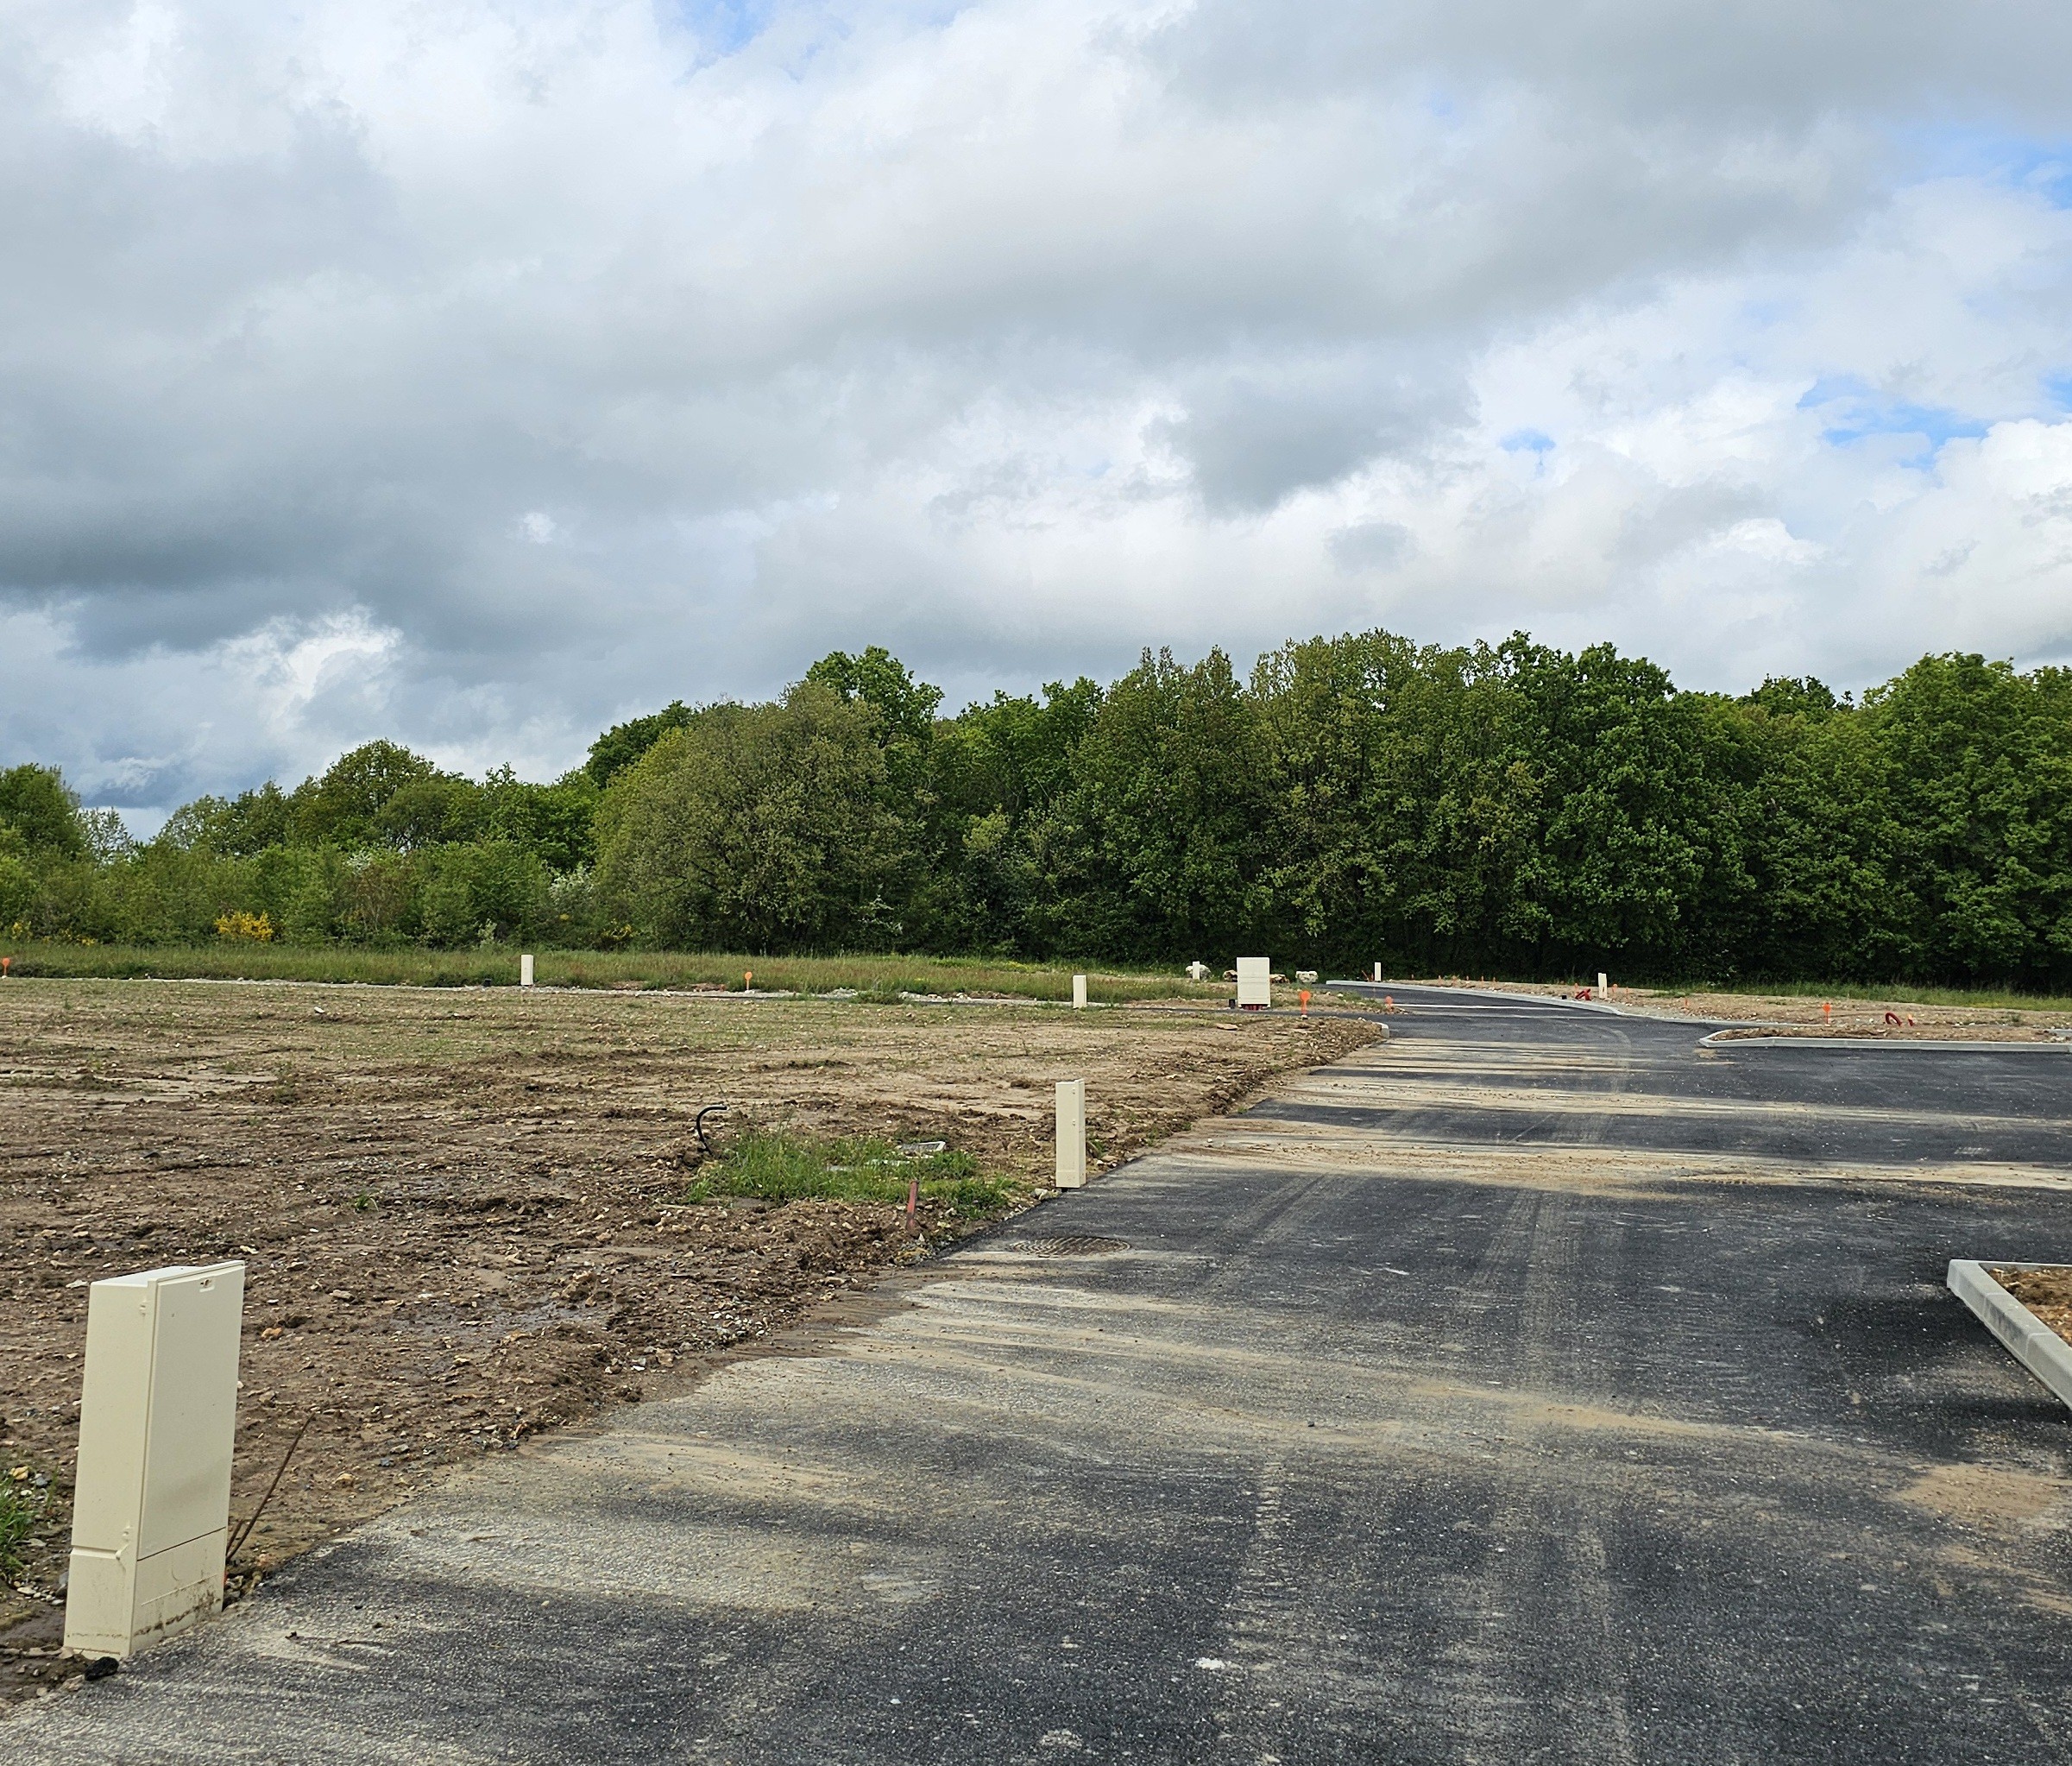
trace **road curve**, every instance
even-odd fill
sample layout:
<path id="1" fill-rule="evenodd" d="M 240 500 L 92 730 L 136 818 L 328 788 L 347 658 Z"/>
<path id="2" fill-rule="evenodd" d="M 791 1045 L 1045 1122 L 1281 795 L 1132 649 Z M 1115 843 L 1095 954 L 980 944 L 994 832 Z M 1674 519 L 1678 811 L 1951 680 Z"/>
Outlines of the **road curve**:
<path id="1" fill-rule="evenodd" d="M 2063 1757 L 2072 1733 L 2071 1419 L 1940 1288 L 1948 1258 L 2072 1258 L 2072 1050 L 1700 1047 L 1693 1027 L 1555 1003 L 1395 987 L 1395 1035 L 896 1282 L 879 1315 L 796 1353 L 729 1365 L 690 1397 L 632 1410 L 619 1426 L 482 1468 L 303 1561 L 249 1606 L 100 1682 L 0 1721 L 0 1752 L 22 1761 L 977 1763 L 1028 1762 L 2028 1762 Z"/>

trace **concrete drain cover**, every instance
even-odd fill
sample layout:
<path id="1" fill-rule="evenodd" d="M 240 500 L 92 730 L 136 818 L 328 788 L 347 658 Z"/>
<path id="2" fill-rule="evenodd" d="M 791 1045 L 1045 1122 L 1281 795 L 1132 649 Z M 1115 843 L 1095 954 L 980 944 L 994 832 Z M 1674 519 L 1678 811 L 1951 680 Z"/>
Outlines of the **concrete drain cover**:
<path id="1" fill-rule="evenodd" d="M 1022 1247 L 1029 1255 L 1046 1257 L 1068 1257 L 1104 1255 L 1128 1249 L 1126 1241 L 1110 1237 L 1086 1235 L 1072 1235 L 1028 1240 Z"/>

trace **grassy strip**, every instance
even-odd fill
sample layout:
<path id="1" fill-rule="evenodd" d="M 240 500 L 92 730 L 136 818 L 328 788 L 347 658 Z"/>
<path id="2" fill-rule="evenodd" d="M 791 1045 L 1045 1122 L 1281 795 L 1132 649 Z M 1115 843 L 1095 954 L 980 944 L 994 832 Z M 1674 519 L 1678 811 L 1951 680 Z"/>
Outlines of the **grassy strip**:
<path id="1" fill-rule="evenodd" d="M 2072 1012 L 2072 999 L 2054 995 L 2024 993 L 2002 987 L 1973 988 L 1921 986 L 1903 982 L 1876 984 L 1849 982 L 1749 981 L 1728 984 L 1707 982 L 1692 984 L 1688 989 L 1664 987 L 1644 990 L 1659 995 L 1677 996 L 1687 991 L 1695 994 L 1716 993 L 1758 998 L 1765 997 L 1848 1000 L 1988 1010 L 2014 1010 L 2057 1013 Z"/>
<path id="2" fill-rule="evenodd" d="M 893 956 L 764 957 L 731 953 L 542 951 L 536 955 L 536 979 L 541 986 L 590 988 L 741 988 L 744 974 L 753 972 L 756 987 L 815 993 L 851 989 L 863 998 L 893 1001 L 902 993 L 977 993 L 1053 1000 L 1069 1000 L 1073 968 L 983 959 Z M 261 980 L 458 987 L 516 985 L 519 957 L 515 948 L 489 947 L 447 951 L 226 943 L 191 947 L 123 947 L 36 942 L 0 949 L 11 956 L 14 974 L 41 977 Z M 1090 998 L 1101 1002 L 1163 999 L 1222 999 L 1228 989 L 1219 983 L 1193 984 L 1179 974 L 1088 970 Z"/>
<path id="3" fill-rule="evenodd" d="M 748 1196 L 781 1203 L 803 1199 L 828 1199 L 895 1204 L 905 1202 L 910 1180 L 918 1176 L 922 1197 L 946 1202 L 960 1218 L 983 1218 L 1011 1203 L 1017 1193 L 1006 1182 L 983 1175 L 971 1155 L 953 1150 L 916 1157 L 902 1155 L 892 1143 L 874 1138 L 844 1138 L 818 1141 L 757 1131 L 743 1136 L 716 1165 L 702 1172 L 683 1194 L 685 1202 L 701 1202 L 716 1195 Z"/>

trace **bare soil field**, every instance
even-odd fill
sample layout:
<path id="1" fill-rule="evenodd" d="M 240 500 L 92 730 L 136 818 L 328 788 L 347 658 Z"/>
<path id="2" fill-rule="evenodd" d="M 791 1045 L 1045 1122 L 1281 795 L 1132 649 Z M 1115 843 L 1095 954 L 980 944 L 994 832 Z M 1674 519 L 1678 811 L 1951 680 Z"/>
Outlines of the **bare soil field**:
<path id="1" fill-rule="evenodd" d="M 2035 1008 L 1925 1003 L 1897 993 L 1887 1000 L 1708 990 L 1678 991 L 1614 986 L 1606 1003 L 1659 1016 L 1729 1023 L 1725 1037 L 1785 1035 L 1893 1039 L 2040 1042 L 2060 1039 L 2052 1033 L 2072 1026 L 2072 1015 L 2061 1006 Z M 1450 978 L 1419 985 L 1447 986 L 1571 999 L 1578 989 L 1561 984 L 1475 981 Z"/>
<path id="2" fill-rule="evenodd" d="M 291 1555 L 406 1496 L 445 1467 L 636 1398 L 672 1391 L 967 1226 L 927 1203 L 914 1233 L 897 1208 L 838 1201 L 682 1200 L 706 1154 L 693 1127 L 702 1106 L 728 1107 L 715 1145 L 746 1128 L 947 1141 L 1030 1198 L 1049 1183 L 1054 1082 L 1087 1079 L 1090 1161 L 1104 1168 L 1254 1092 L 1277 1074 L 1326 1061 L 1384 1034 L 1379 1017 L 1252 1017 L 1181 1006 L 1071 1011 L 1042 1005 L 907 1006 L 697 995 L 14 979 L 0 984 L 0 1485 L 32 1518 L 12 1585 L 0 1578 L 0 1700 L 77 1670 L 56 1656 L 88 1284 L 124 1271 L 236 1258 L 249 1265 L 232 1526 L 250 1517 L 299 1431 L 307 1430 L 231 1571 L 240 1593 Z"/>

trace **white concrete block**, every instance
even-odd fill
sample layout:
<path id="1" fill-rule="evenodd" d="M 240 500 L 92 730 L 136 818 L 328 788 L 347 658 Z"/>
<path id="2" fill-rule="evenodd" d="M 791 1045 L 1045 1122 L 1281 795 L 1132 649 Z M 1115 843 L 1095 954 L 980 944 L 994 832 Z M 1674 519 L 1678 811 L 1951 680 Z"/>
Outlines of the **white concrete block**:
<path id="1" fill-rule="evenodd" d="M 523 988 L 534 987 L 534 959 L 532 954 L 521 954 L 520 958 L 520 984 Z"/>
<path id="2" fill-rule="evenodd" d="M 1082 1078 L 1056 1083 L 1056 1187 L 1061 1190 L 1085 1186 L 1086 1170 L 1086 1082 Z"/>
<path id="3" fill-rule="evenodd" d="M 1084 974 L 1074 974 L 1072 983 L 1072 1005 L 1074 1009 L 1085 1009 L 1087 1006 L 1087 976 Z"/>
<path id="4" fill-rule="evenodd" d="M 1236 1003 L 1239 1008 L 1266 1007 L 1271 1006 L 1271 970 L 1270 957 L 1239 957 L 1236 960 L 1237 989 Z"/>
<path id="5" fill-rule="evenodd" d="M 232 1262 L 205 1267 L 176 1266 L 95 1282 L 91 1288 L 65 1633 L 65 1647 L 87 1656 L 126 1657 L 217 1609 L 222 1602 L 245 1265 Z"/>
<path id="6" fill-rule="evenodd" d="M 1188 963 L 1186 972 L 1189 979 L 1198 983 L 1205 980 L 1209 973 L 1207 967 L 1198 960 Z"/>

